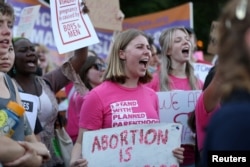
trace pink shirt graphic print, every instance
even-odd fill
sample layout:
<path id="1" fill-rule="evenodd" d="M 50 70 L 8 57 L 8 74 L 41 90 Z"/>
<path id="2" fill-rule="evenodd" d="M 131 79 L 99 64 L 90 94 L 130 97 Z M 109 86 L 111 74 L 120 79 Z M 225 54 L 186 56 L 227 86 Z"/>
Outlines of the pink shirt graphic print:
<path id="1" fill-rule="evenodd" d="M 141 84 L 134 88 L 126 88 L 116 83 L 113 83 L 109 81 L 105 81 L 100 85 L 93 89 L 89 94 L 85 96 L 83 104 L 81 108 L 80 117 L 79 127 L 90 130 L 95 130 L 99 129 L 138 124 L 144 124 L 159 123 L 159 109 L 158 98 L 155 92 L 151 89 Z"/>

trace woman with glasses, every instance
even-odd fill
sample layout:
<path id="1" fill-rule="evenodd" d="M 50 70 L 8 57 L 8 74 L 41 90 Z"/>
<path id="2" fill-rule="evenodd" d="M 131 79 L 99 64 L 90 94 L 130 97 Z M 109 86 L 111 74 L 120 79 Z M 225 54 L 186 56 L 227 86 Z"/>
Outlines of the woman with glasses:
<path id="1" fill-rule="evenodd" d="M 74 88 L 76 91 L 70 96 L 68 109 L 67 112 L 67 121 L 66 130 L 72 139 L 72 140 L 75 144 L 78 134 L 79 130 L 79 116 L 81 108 L 82 102 L 83 104 L 83 99 L 86 94 L 95 87 L 102 83 L 102 79 L 105 68 L 105 62 L 100 57 L 94 56 L 88 56 L 85 63 L 84 64 L 81 69 L 79 74 L 84 85 L 75 85 Z"/>

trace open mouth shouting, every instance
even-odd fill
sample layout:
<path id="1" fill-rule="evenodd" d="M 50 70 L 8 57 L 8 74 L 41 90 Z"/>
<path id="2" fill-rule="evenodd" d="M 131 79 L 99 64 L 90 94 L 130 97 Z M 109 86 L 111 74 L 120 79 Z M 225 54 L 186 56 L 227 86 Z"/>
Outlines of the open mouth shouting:
<path id="1" fill-rule="evenodd" d="M 139 64 L 142 65 L 144 69 L 147 69 L 148 63 L 149 62 L 148 59 L 143 59 L 139 61 Z"/>
<path id="2" fill-rule="evenodd" d="M 186 57 L 190 56 L 189 55 L 189 48 L 183 48 L 182 50 L 182 54 Z"/>

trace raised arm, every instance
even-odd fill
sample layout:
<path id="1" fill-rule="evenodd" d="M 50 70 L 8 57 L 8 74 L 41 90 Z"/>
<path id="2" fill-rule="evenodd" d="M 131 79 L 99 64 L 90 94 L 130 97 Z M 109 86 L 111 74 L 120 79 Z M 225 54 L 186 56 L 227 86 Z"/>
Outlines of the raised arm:
<path id="1" fill-rule="evenodd" d="M 75 51 L 74 50 L 74 54 L 69 60 L 69 61 L 72 65 L 72 66 L 76 72 L 77 73 L 79 73 L 81 68 L 85 61 L 88 53 L 88 48 L 86 47 L 78 49 Z"/>
<path id="2" fill-rule="evenodd" d="M 215 71 L 215 74 L 211 82 L 208 86 L 204 91 L 203 93 L 204 93 L 203 97 L 205 110 L 209 113 L 213 111 L 220 103 L 221 96 L 220 87 L 221 86 L 220 79 L 217 73 Z"/>

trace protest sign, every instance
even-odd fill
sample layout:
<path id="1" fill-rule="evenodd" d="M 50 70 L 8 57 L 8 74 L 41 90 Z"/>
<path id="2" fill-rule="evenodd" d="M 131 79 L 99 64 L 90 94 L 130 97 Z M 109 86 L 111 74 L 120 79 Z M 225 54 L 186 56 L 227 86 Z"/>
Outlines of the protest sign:
<path id="1" fill-rule="evenodd" d="M 41 105 L 37 96 L 25 93 L 19 92 L 22 103 L 23 107 L 24 107 L 26 112 L 25 113 L 30 124 L 33 131 L 34 131 L 38 112 L 38 106 L 40 106 Z"/>
<path id="2" fill-rule="evenodd" d="M 85 0 L 86 4 L 90 11 L 89 14 L 91 21 L 96 28 L 111 30 L 117 31 L 121 31 L 122 29 L 122 20 L 117 19 L 120 8 L 119 0 Z"/>
<path id="3" fill-rule="evenodd" d="M 54 37 L 57 47 L 58 51 L 60 54 L 69 52 L 80 48 L 94 44 L 99 42 L 99 40 L 97 36 L 93 26 L 87 14 L 82 12 L 82 10 L 83 6 L 79 6 L 80 3 L 81 5 L 81 0 L 73 0 L 71 1 L 51 1 L 50 3 L 52 27 Z"/>
<path id="4" fill-rule="evenodd" d="M 154 42 L 158 47 L 160 45 L 159 44 L 158 40 L 161 33 L 161 32 L 167 28 L 174 26 L 178 26 L 193 27 L 193 6 L 192 2 L 189 2 L 179 6 L 158 12 L 127 18 L 125 18 L 123 22 L 123 30 L 125 30 L 129 28 L 134 28 L 143 30 L 146 33 L 151 35 L 155 39 Z M 97 33 L 99 38 L 101 42 L 97 44 L 93 45 L 90 46 L 89 49 L 95 50 L 97 54 L 105 59 L 107 57 L 113 33 L 114 32 L 106 31 L 99 29 L 101 30 L 97 30 Z"/>
<path id="5" fill-rule="evenodd" d="M 198 77 L 201 81 L 205 82 L 205 79 L 208 73 L 212 67 L 212 65 L 201 63 L 193 63 L 194 71 L 196 77 L 197 75 L 197 79 Z"/>
<path id="6" fill-rule="evenodd" d="M 30 39 L 33 31 L 34 29 L 34 25 L 37 18 L 39 14 L 40 5 L 35 5 L 37 6 L 31 6 L 23 8 L 21 14 L 17 28 L 15 36 L 18 37 L 24 37 Z"/>
<path id="7" fill-rule="evenodd" d="M 201 93 L 201 90 L 192 90 L 188 91 L 178 90 L 172 90 L 174 91 L 158 92 L 157 93 L 159 98 L 160 116 L 160 122 L 173 123 L 180 123 L 183 125 L 182 138 L 182 144 L 195 144 L 193 133 L 187 124 L 188 117 L 190 112 L 194 111 L 197 100 Z"/>
<path id="8" fill-rule="evenodd" d="M 123 29 L 132 28 L 142 28 L 147 33 L 153 36 L 155 40 L 154 42 L 158 45 L 158 40 L 161 32 L 165 29 L 172 26 L 180 26 L 193 27 L 193 5 L 192 2 L 177 6 L 173 8 L 167 9 L 162 11 L 130 18 L 123 20 Z M 22 9 L 28 6 L 41 5 L 40 13 L 35 23 L 34 29 L 31 36 L 30 40 L 35 43 L 39 43 L 43 44 L 49 48 L 50 52 L 51 58 L 53 62 L 57 65 L 61 65 L 65 60 L 66 55 L 58 53 L 54 37 L 59 39 L 59 35 L 53 35 L 51 24 L 51 17 L 52 15 L 49 6 L 42 0 L 7 0 L 7 3 L 11 4 L 14 7 L 16 19 L 15 18 L 14 32 L 16 31 L 18 23 L 21 13 Z M 110 30 L 97 29 L 96 31 L 100 42 L 93 45 L 89 45 L 89 49 L 93 50 L 102 58 L 106 59 L 108 54 L 110 45 L 112 38 L 113 32 Z M 54 9 L 52 13 L 55 13 L 55 9 Z M 148 20 L 143 20 L 146 18 Z M 91 15 L 91 9 L 90 12 Z"/>
<path id="9" fill-rule="evenodd" d="M 173 155 L 172 150 L 180 146 L 180 142 L 182 127 L 182 125 L 174 123 L 168 124 L 164 123 L 160 124 L 158 123 L 156 124 L 150 124 L 138 125 L 124 126 L 112 128 L 103 129 L 94 131 L 88 131 L 84 132 L 82 146 L 83 146 L 82 153 L 83 157 L 88 160 L 88 167 L 96 167 L 98 166 L 107 167 L 115 166 L 124 167 L 179 167 L 177 160 Z"/>

